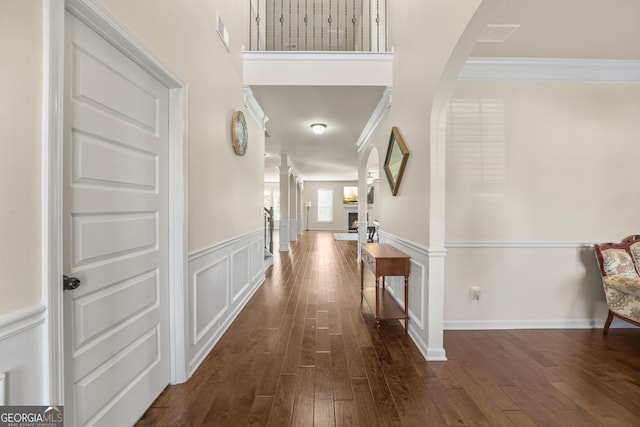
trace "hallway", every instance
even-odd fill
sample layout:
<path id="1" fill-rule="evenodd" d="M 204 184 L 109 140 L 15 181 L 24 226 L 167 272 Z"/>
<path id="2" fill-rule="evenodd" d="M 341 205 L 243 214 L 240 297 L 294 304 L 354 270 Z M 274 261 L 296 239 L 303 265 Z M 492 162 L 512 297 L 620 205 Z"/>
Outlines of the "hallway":
<path id="1" fill-rule="evenodd" d="M 304 232 L 291 246 L 291 251 L 278 253 L 266 280 L 189 381 L 184 384 L 167 387 L 139 422 L 140 426 L 389 426 L 460 426 L 483 425 L 564 426 L 637 425 L 640 421 L 640 350 L 638 329 L 613 329 L 608 337 L 602 337 L 601 330 L 475 331 L 447 331 L 444 337 L 449 362 L 426 362 L 399 323 L 386 321 L 378 329 L 367 304 L 361 305 L 355 241 L 335 241 L 331 232 Z M 366 277 L 373 284 L 373 275 Z"/>

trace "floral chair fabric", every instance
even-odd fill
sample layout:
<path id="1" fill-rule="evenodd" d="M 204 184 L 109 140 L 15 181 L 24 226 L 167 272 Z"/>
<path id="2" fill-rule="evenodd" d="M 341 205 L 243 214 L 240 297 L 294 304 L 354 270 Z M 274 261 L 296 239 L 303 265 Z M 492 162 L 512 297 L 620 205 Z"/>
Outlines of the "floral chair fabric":
<path id="1" fill-rule="evenodd" d="M 603 243 L 594 245 L 596 256 L 601 272 L 604 289 L 609 312 L 603 331 L 606 335 L 614 316 L 640 326 L 640 235 L 631 235 L 623 239 L 621 243 Z"/>

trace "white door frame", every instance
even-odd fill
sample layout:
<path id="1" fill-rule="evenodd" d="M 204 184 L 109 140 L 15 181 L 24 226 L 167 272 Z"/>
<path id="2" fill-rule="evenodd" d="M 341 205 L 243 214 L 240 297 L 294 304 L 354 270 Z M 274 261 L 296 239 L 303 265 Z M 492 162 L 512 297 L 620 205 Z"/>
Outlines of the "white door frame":
<path id="1" fill-rule="evenodd" d="M 47 306 L 48 337 L 46 339 L 49 357 L 43 360 L 45 376 L 49 379 L 45 392 L 51 404 L 64 404 L 64 356 L 62 268 L 63 229 L 62 216 L 63 203 L 62 192 L 63 161 L 62 152 L 63 143 L 64 17 L 66 9 L 111 43 L 128 57 L 169 89 L 169 219 L 169 327 L 171 363 L 171 384 L 185 382 L 188 374 L 186 351 L 187 324 L 186 320 L 187 246 L 187 132 L 186 120 L 187 108 L 187 84 L 161 61 L 96 0 L 44 0 L 43 52 L 42 189 L 42 268 L 43 300 Z"/>

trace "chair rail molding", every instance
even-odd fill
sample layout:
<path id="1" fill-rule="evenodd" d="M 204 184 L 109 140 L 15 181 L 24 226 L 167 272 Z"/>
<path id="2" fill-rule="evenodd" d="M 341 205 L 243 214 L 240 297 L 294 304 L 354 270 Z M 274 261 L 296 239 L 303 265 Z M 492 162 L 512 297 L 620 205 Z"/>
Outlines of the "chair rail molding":
<path id="1" fill-rule="evenodd" d="M 569 241 L 450 241 L 445 243 L 445 247 L 449 249 L 468 248 L 592 248 L 595 242 Z"/>
<path id="2" fill-rule="evenodd" d="M 46 306 L 43 304 L 38 304 L 24 308 L 0 317 L 0 341 L 21 333 L 26 330 L 44 323 L 46 314 Z"/>
<path id="3" fill-rule="evenodd" d="M 457 80 L 478 81 L 511 81 L 534 82 L 553 82 L 557 81 L 584 82 L 640 83 L 640 60 L 578 59 L 528 58 L 489 58 L 471 57 L 466 60 Z"/>

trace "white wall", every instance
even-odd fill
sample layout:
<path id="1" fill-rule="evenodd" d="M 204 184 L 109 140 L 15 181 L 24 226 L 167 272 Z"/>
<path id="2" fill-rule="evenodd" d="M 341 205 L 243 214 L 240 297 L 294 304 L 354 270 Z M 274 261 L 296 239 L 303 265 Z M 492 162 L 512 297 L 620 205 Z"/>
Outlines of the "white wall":
<path id="1" fill-rule="evenodd" d="M 264 132 L 243 106 L 242 59 L 246 5 L 233 0 L 187 0 L 178 2 L 170 0 L 101 0 L 100 2 L 156 55 L 188 84 L 188 192 L 189 270 L 204 253 L 229 258 L 229 275 L 213 281 L 191 277 L 188 286 L 189 303 L 202 305 L 195 295 L 198 288 L 230 297 L 223 312 L 201 311 L 188 313 L 189 317 L 198 315 L 201 323 L 189 323 L 191 336 L 197 327 L 201 328 L 196 347 L 190 345 L 187 356 L 191 367 L 223 331 L 262 280 L 262 189 L 264 162 Z M 32 0 L 1 0 L 0 5 L 0 90 L 0 196 L 0 269 L 2 273 L 0 311 L 0 372 L 8 372 L 8 399 L 11 404 L 47 404 L 48 387 L 46 328 L 47 307 L 42 304 L 41 253 L 43 246 L 41 239 L 41 178 L 43 47 L 43 9 L 47 2 Z M 249 146 L 245 157 L 235 156 L 230 135 L 231 116 L 237 110 L 244 111 L 249 129 Z M 215 31 L 218 11 L 231 35 L 230 52 L 224 47 Z M 212 316 L 217 316 L 215 324 L 201 324 Z"/>
<path id="2" fill-rule="evenodd" d="M 302 196 L 303 216 L 306 216 L 306 205 L 307 201 L 311 201 L 311 207 L 309 211 L 308 225 L 310 230 L 329 230 L 348 231 L 347 212 L 353 212 L 357 213 L 358 208 L 357 204 L 343 204 L 343 191 L 345 186 L 357 187 L 357 181 L 305 181 L 303 194 Z M 333 189 L 333 221 L 329 222 L 317 222 L 318 202 L 317 195 L 319 189 Z M 366 200 L 366 196 L 358 195 L 358 200 Z M 305 223 L 303 229 L 307 226 L 305 217 Z"/>
<path id="3" fill-rule="evenodd" d="M 104 5 L 181 77 L 188 83 L 188 120 L 189 184 L 188 195 L 189 251 L 204 249 L 219 242 L 246 234 L 262 227 L 262 216 L 264 169 L 264 132 L 243 106 L 242 47 L 248 2 L 238 2 L 234 0 L 215 0 L 204 2 L 197 0 L 176 1 L 172 0 L 103 0 Z M 230 127 L 232 114 L 237 110 L 243 110 L 249 127 L 249 143 L 246 156 L 235 156 L 231 143 Z M 216 21 L 218 11 L 230 35 L 230 52 L 226 49 L 216 31 Z"/>
<path id="4" fill-rule="evenodd" d="M 172 0 L 102 0 L 105 6 L 135 34 L 163 61 L 188 84 L 188 231 L 189 247 L 188 262 L 189 278 L 187 293 L 187 362 L 189 375 L 195 370 L 264 279 L 263 206 L 264 160 L 264 131 L 243 105 L 242 47 L 248 2 L 239 3 L 233 0 L 215 0 L 204 2 L 197 0 L 176 1 Z M 243 111 L 247 120 L 249 140 L 246 155 L 235 155 L 231 141 L 231 121 L 233 113 L 238 110 Z M 225 47 L 215 30 L 218 13 L 230 34 L 230 50 Z"/>
<path id="5" fill-rule="evenodd" d="M 41 209 L 40 190 L 42 75 L 42 21 L 43 5 L 41 1 L 3 0 L 0 4 L 0 50 L 2 57 L 0 64 L 0 155 L 0 265 L 1 276 L 0 287 L 3 296 L 0 300 L 0 316 L 22 308 L 29 307 L 41 301 L 40 258 L 40 217 Z"/>
<path id="6" fill-rule="evenodd" d="M 46 393 L 47 376 L 44 369 L 45 343 L 45 308 L 42 304 L 41 259 L 41 177 L 42 115 L 43 1 L 3 0 L 0 4 L 0 83 L 0 218 L 0 293 L 0 373 L 5 373 L 4 392 L 7 405 L 36 404 L 48 404 Z"/>
<path id="7" fill-rule="evenodd" d="M 383 182 L 378 193 L 379 217 L 381 224 L 380 241 L 404 248 L 414 258 L 422 262 L 416 284 L 421 289 L 415 294 L 419 301 L 408 302 L 420 306 L 420 322 L 409 322 L 409 333 L 428 360 L 442 360 L 446 358 L 443 342 L 444 247 L 444 154 L 439 136 L 439 101 L 447 96 L 451 83 L 455 81 L 464 60 L 473 47 L 479 33 L 486 25 L 499 0 L 473 0 L 453 2 L 442 0 L 410 0 L 390 3 L 391 45 L 394 51 L 392 104 L 390 110 L 374 131 L 364 148 L 359 153 L 360 172 L 364 171 L 372 145 L 376 148 L 383 164 L 392 127 L 397 125 L 410 153 L 397 196 L 392 196 L 388 185 Z"/>
<path id="8" fill-rule="evenodd" d="M 394 198 L 386 185 L 381 185 L 380 218 L 386 232 L 425 246 L 429 244 L 429 194 L 431 109 L 442 75 L 461 34 L 481 2 L 477 1 L 456 2 L 455 8 L 449 0 L 412 0 L 390 3 L 390 45 L 394 47 L 392 108 L 375 130 L 369 142 L 375 146 L 380 154 L 382 168 L 392 126 L 397 126 L 403 136 L 410 153 L 398 195 Z M 361 161 L 366 163 L 369 154 L 364 152 Z M 409 213 L 411 218 L 421 218 L 421 220 L 407 220 Z"/>
<path id="9" fill-rule="evenodd" d="M 457 155 L 453 140 L 447 140 L 446 235 L 448 253 L 446 261 L 445 316 L 447 327 L 507 327 L 511 325 L 538 326 L 601 326 L 600 320 L 606 317 L 606 307 L 593 250 L 588 245 L 593 242 L 614 241 L 638 232 L 640 199 L 631 195 L 638 193 L 637 162 L 640 152 L 637 137 L 640 133 L 640 84 L 597 83 L 458 82 L 453 100 L 490 101 L 504 104 L 504 146 L 505 174 L 501 182 L 471 182 L 464 165 L 469 163 Z M 480 301 L 471 301 L 468 296 L 471 285 L 480 286 L 482 293 Z M 465 123 L 459 122 L 454 127 L 462 128 Z"/>

